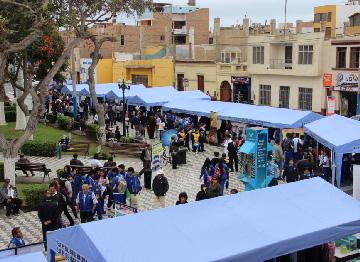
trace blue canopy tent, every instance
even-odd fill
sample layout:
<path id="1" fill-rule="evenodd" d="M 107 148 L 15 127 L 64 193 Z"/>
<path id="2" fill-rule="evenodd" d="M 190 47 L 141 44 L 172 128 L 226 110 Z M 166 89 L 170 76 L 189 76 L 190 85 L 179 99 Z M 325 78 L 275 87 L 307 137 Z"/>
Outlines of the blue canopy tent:
<path id="1" fill-rule="evenodd" d="M 145 90 L 141 90 L 136 96 L 128 99 L 128 104 L 131 105 L 135 105 L 147 107 L 157 106 L 161 106 L 166 103 L 171 99 L 177 97 L 179 92 L 177 91 L 172 87 L 161 87 L 157 88 L 149 88 Z"/>
<path id="2" fill-rule="evenodd" d="M 52 259 L 56 252 L 60 252 L 66 248 L 69 252 L 79 254 L 88 261 L 106 262 L 119 261 L 146 262 L 170 261 L 174 262 L 191 261 L 224 261 L 228 262 L 243 261 L 262 261 L 318 245 L 356 233 L 360 231 L 360 202 L 352 198 L 320 178 L 316 178 L 298 182 L 257 190 L 171 207 L 79 225 L 47 233 L 48 245 L 48 262 Z M 201 240 L 204 236 L 211 240 L 208 244 L 212 246 L 216 241 L 216 247 L 206 252 L 207 244 Z M 116 240 L 123 235 L 129 245 L 120 245 Z M 283 219 L 290 214 L 292 219 Z"/>
<path id="3" fill-rule="evenodd" d="M 8 257 L 8 258 L 1 259 L 1 262 L 46 262 L 46 259 L 42 252 L 35 252 L 33 253 L 29 253 L 21 255 L 13 256 Z"/>
<path id="4" fill-rule="evenodd" d="M 198 99 L 207 100 L 211 100 L 211 97 L 207 95 L 203 92 L 199 90 L 194 90 L 190 91 L 184 91 L 178 92 L 179 98 L 186 99 Z"/>
<path id="5" fill-rule="evenodd" d="M 263 106 L 250 105 L 246 104 L 225 102 L 213 101 L 185 100 L 167 102 L 163 107 L 164 110 L 170 110 L 181 113 L 187 113 L 202 116 L 210 116 L 211 111 L 217 112 L 219 120 L 229 120 L 246 124 L 252 124 L 266 127 L 281 128 L 301 128 L 307 123 L 323 118 L 321 115 L 308 111 L 304 111 Z"/>
<path id="6" fill-rule="evenodd" d="M 106 84 L 96 84 L 95 88 L 97 95 L 97 97 L 105 97 L 109 94 L 109 92 L 113 99 L 115 94 L 117 98 L 115 99 L 122 99 L 122 91 L 120 91 L 117 83 L 108 83 Z M 125 96 L 127 99 L 131 97 L 133 97 L 140 92 L 147 89 L 144 85 L 130 85 L 130 90 L 126 90 L 125 92 Z M 90 96 L 88 84 L 76 84 L 76 89 L 80 91 L 84 89 L 88 92 L 88 96 Z M 72 90 L 72 85 L 67 85 L 67 90 Z"/>
<path id="7" fill-rule="evenodd" d="M 309 135 L 325 146 L 329 148 L 335 155 L 336 177 L 337 182 L 337 186 L 340 187 L 342 166 L 343 154 L 350 153 L 360 153 L 360 122 L 355 120 L 337 115 L 332 116 L 313 122 L 309 124 L 305 125 L 305 133 Z"/>

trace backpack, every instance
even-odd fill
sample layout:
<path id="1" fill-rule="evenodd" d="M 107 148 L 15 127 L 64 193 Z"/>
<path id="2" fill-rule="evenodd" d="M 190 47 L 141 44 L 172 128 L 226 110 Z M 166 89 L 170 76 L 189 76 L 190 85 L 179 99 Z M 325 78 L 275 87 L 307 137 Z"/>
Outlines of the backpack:
<path id="1" fill-rule="evenodd" d="M 121 194 L 124 194 L 127 188 L 127 183 L 123 176 L 119 176 L 117 184 L 116 184 L 118 192 Z"/>
<path id="2" fill-rule="evenodd" d="M 291 143 L 291 140 L 289 139 L 285 139 L 283 143 L 283 148 L 285 152 L 289 152 L 293 151 L 293 147 Z"/>

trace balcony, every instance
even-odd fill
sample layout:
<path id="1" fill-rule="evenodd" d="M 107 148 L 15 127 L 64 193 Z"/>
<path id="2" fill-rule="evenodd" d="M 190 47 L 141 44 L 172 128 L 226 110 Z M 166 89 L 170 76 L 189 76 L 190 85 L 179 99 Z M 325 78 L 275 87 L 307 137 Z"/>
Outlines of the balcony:
<path id="1" fill-rule="evenodd" d="M 270 59 L 270 69 L 284 69 L 289 70 L 293 68 L 292 60 L 290 59 Z"/>
<path id="2" fill-rule="evenodd" d="M 174 35 L 186 35 L 187 33 L 187 29 L 186 24 L 185 26 L 179 27 L 177 27 L 173 28 L 173 31 Z"/>

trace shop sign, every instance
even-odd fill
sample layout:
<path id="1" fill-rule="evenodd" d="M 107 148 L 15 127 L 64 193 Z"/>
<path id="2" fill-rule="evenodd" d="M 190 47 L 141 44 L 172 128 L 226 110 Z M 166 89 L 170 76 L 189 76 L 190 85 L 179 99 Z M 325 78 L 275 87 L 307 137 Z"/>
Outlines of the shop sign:
<path id="1" fill-rule="evenodd" d="M 334 96 L 328 96 L 327 99 L 327 116 L 331 116 L 331 115 L 335 114 L 335 102 L 336 100 Z"/>
<path id="2" fill-rule="evenodd" d="M 338 72 L 336 76 L 334 90 L 337 91 L 358 91 L 359 84 L 358 82 L 359 80 L 358 73 L 344 72 Z"/>
<path id="3" fill-rule="evenodd" d="M 233 76 L 231 77 L 231 81 L 232 83 L 241 84 L 249 84 L 250 82 L 250 78 L 248 77 Z"/>
<path id="4" fill-rule="evenodd" d="M 324 73 L 323 78 L 323 86 L 326 87 L 331 87 L 332 85 L 332 74 L 328 73 Z"/>

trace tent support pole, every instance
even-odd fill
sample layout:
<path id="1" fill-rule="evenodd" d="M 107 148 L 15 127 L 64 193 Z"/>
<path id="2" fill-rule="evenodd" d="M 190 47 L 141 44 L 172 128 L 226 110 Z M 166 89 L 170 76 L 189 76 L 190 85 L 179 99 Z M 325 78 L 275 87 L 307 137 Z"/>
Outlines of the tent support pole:
<path id="1" fill-rule="evenodd" d="M 335 165 L 334 163 L 335 159 L 334 152 L 335 151 L 331 150 L 331 163 L 332 179 L 332 185 L 335 185 Z"/>

